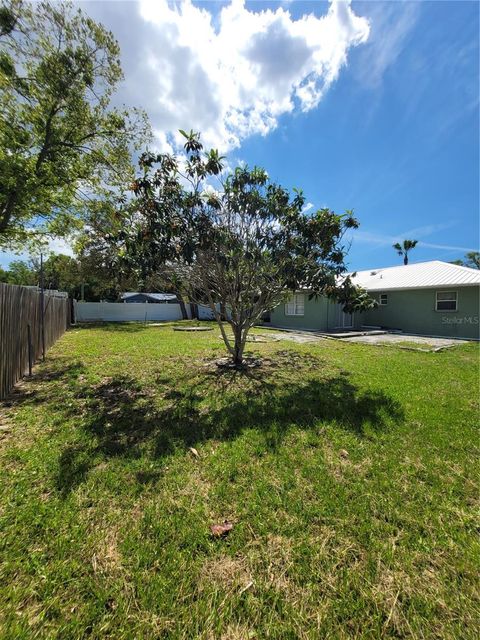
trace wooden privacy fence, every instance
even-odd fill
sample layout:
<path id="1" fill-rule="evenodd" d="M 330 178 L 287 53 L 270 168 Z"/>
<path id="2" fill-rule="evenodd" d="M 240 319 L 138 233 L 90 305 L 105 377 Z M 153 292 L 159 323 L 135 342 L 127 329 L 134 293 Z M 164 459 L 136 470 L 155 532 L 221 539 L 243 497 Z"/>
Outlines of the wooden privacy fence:
<path id="1" fill-rule="evenodd" d="M 70 305 L 67 293 L 45 290 L 43 297 L 41 290 L 35 287 L 27 287 L 0 283 L 0 399 L 5 398 L 13 388 L 14 384 L 28 372 L 34 362 L 43 356 L 45 351 L 64 333 L 70 323 Z M 43 328 L 42 332 L 42 305 L 43 307 Z"/>

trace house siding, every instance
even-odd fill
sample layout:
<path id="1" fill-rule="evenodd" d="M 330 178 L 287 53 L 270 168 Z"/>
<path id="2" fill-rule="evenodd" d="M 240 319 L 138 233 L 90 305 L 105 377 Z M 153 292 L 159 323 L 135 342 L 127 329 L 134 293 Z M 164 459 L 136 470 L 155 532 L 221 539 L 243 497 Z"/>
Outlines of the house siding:
<path id="1" fill-rule="evenodd" d="M 285 304 L 280 305 L 272 311 L 270 320 L 272 325 L 284 328 L 299 329 L 314 331 L 332 331 L 337 328 L 337 316 L 338 304 L 323 297 L 308 299 L 308 293 L 305 293 L 304 306 L 304 315 L 300 316 L 293 316 L 285 314 Z M 354 314 L 354 328 L 359 328 L 362 322 L 360 314 Z"/>
<path id="2" fill-rule="evenodd" d="M 388 305 L 380 306 L 363 314 L 362 324 L 379 326 L 389 329 L 399 329 L 404 332 L 453 337 L 480 339 L 479 310 L 479 288 L 475 286 L 451 286 L 439 288 L 400 290 L 371 293 L 370 295 L 379 301 L 380 293 L 388 293 Z M 436 291 L 457 291 L 457 312 L 436 311 Z"/>
<path id="3" fill-rule="evenodd" d="M 381 293 L 388 293 L 388 304 L 363 313 L 354 314 L 353 329 L 359 329 L 365 325 L 379 326 L 386 329 L 400 330 L 406 333 L 475 339 L 480 339 L 479 306 L 480 308 L 479 287 L 475 286 L 437 287 L 439 288 L 399 290 L 379 292 L 372 292 L 371 296 L 378 301 Z M 304 316 L 289 316 L 285 314 L 285 305 L 280 305 L 271 312 L 271 325 L 286 328 L 319 331 L 331 331 L 337 329 L 337 304 L 323 297 L 309 300 L 305 293 Z M 436 311 L 436 291 L 457 291 L 457 312 Z"/>

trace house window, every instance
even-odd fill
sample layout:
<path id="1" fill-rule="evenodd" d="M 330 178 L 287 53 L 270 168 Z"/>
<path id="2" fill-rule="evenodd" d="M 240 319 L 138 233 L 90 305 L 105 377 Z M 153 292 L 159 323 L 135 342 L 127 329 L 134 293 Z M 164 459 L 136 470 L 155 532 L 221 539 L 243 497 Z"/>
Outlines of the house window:
<path id="1" fill-rule="evenodd" d="M 439 291 L 436 294 L 436 311 L 457 311 L 457 292 Z"/>
<path id="2" fill-rule="evenodd" d="M 382 293 L 381 295 L 380 293 L 380 298 L 379 303 L 380 301 L 380 306 L 384 306 L 388 304 L 388 294 L 386 293 Z"/>
<path id="3" fill-rule="evenodd" d="M 285 315 L 290 316 L 304 316 L 304 294 L 294 294 L 290 298 L 285 305 Z"/>

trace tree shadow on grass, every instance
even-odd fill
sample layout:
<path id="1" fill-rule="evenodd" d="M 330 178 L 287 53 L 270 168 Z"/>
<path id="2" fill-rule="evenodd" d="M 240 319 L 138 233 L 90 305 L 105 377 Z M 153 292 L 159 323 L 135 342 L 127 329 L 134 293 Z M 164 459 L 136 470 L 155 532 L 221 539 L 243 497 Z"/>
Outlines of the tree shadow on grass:
<path id="1" fill-rule="evenodd" d="M 346 372 L 330 371 L 319 378 L 318 374 L 324 363 L 319 358 L 288 351 L 277 353 L 261 367 L 245 371 L 223 370 L 214 366 L 208 366 L 199 371 L 192 368 L 174 380 L 160 373 L 153 390 L 142 386 L 139 381 L 124 375 L 105 379 L 95 386 L 79 387 L 77 395 L 83 403 L 83 413 L 79 422 L 84 436 L 80 442 L 67 446 L 61 455 L 55 484 L 65 495 L 82 482 L 98 461 L 118 457 L 126 459 L 145 457 L 159 460 L 171 454 L 177 449 L 195 446 L 210 439 L 223 440 L 234 439 L 247 429 L 256 429 L 264 434 L 266 448 L 276 448 L 292 425 L 306 430 L 317 428 L 321 422 L 333 422 L 340 428 L 347 429 L 360 438 L 369 433 L 382 431 L 404 419 L 400 404 L 380 390 L 361 391 L 350 379 Z M 141 473 L 136 480 L 145 483 L 156 480 Z M 304 375 L 297 376 L 300 364 Z"/>
<path id="2" fill-rule="evenodd" d="M 20 381 L 16 385 L 6 399 L 0 402 L 0 406 L 9 407 L 13 407 L 20 406 L 24 404 L 39 404 L 46 401 L 52 402 L 56 397 L 60 403 L 63 398 L 63 392 L 65 385 L 78 379 L 81 374 L 85 372 L 85 366 L 80 362 L 73 362 L 67 358 L 63 357 L 56 357 L 55 359 L 43 364 L 36 364 L 32 376 L 26 376 Z"/>

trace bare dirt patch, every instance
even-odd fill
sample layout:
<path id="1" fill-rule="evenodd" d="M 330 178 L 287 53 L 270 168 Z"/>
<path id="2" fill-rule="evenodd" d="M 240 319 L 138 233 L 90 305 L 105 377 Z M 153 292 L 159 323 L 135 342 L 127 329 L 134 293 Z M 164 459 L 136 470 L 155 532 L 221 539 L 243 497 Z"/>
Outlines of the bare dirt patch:
<path id="1" fill-rule="evenodd" d="M 270 331 L 269 329 L 268 336 L 275 341 L 284 340 L 294 342 L 299 344 L 310 343 L 315 343 L 320 341 L 325 340 L 325 338 L 312 332 L 304 331 L 295 332 L 293 331 Z"/>
<path id="2" fill-rule="evenodd" d="M 210 368 L 215 368 L 215 366 L 221 369 L 230 369 L 245 370 L 249 369 L 256 368 L 262 365 L 262 359 L 253 357 L 244 357 L 242 364 L 238 365 L 233 362 L 232 358 L 228 357 L 223 357 L 207 362 L 206 366 Z"/>

